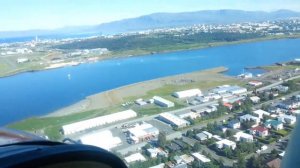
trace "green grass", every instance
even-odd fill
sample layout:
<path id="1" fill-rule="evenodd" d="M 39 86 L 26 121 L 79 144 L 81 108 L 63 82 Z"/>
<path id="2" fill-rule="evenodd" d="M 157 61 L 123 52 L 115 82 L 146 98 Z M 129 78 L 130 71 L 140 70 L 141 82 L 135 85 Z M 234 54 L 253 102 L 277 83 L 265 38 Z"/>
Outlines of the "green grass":
<path id="1" fill-rule="evenodd" d="M 300 68 L 300 66 L 294 65 L 279 66 L 277 65 L 270 65 L 266 66 L 262 66 L 261 68 L 269 71 L 280 70 L 292 70 L 298 68 Z"/>
<path id="2" fill-rule="evenodd" d="M 286 130 L 282 129 L 282 130 L 273 131 L 274 133 L 278 135 L 285 136 L 289 134 L 290 132 Z"/>
<path id="3" fill-rule="evenodd" d="M 96 110 L 88 111 L 80 113 L 72 114 L 64 116 L 56 117 L 42 117 L 44 118 L 36 117 L 30 118 L 19 122 L 8 125 L 7 127 L 10 128 L 27 131 L 31 132 L 35 132 L 41 133 L 47 135 L 50 139 L 54 140 L 58 140 L 61 139 L 60 130 L 63 125 L 71 123 L 78 121 L 95 117 L 111 113 L 111 111 L 107 109 L 103 110 Z M 119 108 L 115 108 L 114 111 L 118 109 Z"/>

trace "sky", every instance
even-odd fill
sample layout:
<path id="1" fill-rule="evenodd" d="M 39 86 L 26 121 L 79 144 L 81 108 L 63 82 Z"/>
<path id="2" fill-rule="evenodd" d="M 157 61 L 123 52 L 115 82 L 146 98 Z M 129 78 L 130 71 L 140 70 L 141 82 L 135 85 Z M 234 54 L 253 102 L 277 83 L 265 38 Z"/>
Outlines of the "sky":
<path id="1" fill-rule="evenodd" d="M 205 10 L 230 9 L 236 9 L 252 11 L 274 11 L 280 9 L 287 9 L 296 11 L 300 11 L 300 0 L 0 0 L 0 31 L 12 31 L 38 29 L 54 29 L 68 26 L 93 25 L 122 19 L 135 17 L 148 14 L 160 12 L 181 12 Z"/>

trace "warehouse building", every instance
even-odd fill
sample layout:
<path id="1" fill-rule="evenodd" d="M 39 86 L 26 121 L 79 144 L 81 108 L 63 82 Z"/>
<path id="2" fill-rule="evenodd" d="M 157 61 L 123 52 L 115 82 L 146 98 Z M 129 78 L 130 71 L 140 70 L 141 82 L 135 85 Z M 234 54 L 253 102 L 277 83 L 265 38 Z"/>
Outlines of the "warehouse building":
<path id="1" fill-rule="evenodd" d="M 141 142 L 143 141 L 147 141 L 154 138 L 158 136 L 159 132 L 159 130 L 157 128 L 150 124 L 145 122 L 141 123 L 136 124 L 133 128 L 128 129 L 128 133 L 131 140 L 135 143 Z"/>
<path id="2" fill-rule="evenodd" d="M 67 135 L 79 132 L 92 128 L 99 126 L 101 126 L 119 121 L 127 119 L 136 117 L 137 115 L 138 114 L 134 111 L 130 109 L 128 110 L 103 116 L 90 119 L 81 121 L 74 123 L 62 126 L 62 130 L 65 136 L 66 135 Z"/>
<path id="3" fill-rule="evenodd" d="M 175 91 L 172 95 L 177 98 L 187 98 L 195 96 L 201 96 L 202 94 L 201 90 L 199 89 L 191 89 L 182 91 L 176 92 Z"/>
<path id="4" fill-rule="evenodd" d="M 188 126 L 190 124 L 189 122 L 185 120 L 180 118 L 177 116 L 173 114 L 169 113 L 165 112 L 167 113 L 161 113 L 158 118 L 159 119 L 162 121 L 167 123 L 168 124 L 172 125 L 174 127 L 180 128 Z"/>
<path id="5" fill-rule="evenodd" d="M 143 161 L 141 162 L 146 161 L 146 158 L 140 153 L 136 153 L 131 155 L 130 155 L 124 158 L 124 160 L 128 163 L 130 163 L 138 161 Z"/>
<path id="6" fill-rule="evenodd" d="M 154 96 L 153 99 L 154 99 L 154 103 L 159 106 L 164 107 L 169 107 L 167 108 L 172 107 L 176 106 L 175 105 L 174 103 L 170 101 L 158 96 Z"/>
<path id="7" fill-rule="evenodd" d="M 219 86 L 212 90 L 212 92 L 216 93 L 217 94 L 223 94 L 227 93 L 234 94 L 243 94 L 247 92 L 247 89 L 239 86 L 222 85 L 224 86 Z"/>
<path id="8" fill-rule="evenodd" d="M 80 141 L 82 144 L 95 146 L 108 150 L 117 146 L 121 144 L 122 142 L 120 138 L 118 137 L 114 137 L 110 131 L 108 130 L 100 132 L 85 135 L 80 138 Z"/>

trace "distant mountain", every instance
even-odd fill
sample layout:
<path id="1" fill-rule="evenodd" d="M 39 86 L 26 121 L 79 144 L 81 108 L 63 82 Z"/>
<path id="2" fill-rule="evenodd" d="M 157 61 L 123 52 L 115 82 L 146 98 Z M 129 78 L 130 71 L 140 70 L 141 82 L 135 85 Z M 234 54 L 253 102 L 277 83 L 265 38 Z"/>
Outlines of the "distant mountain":
<path id="1" fill-rule="evenodd" d="M 287 10 L 281 10 L 273 12 L 253 11 L 231 10 L 208 10 L 204 11 L 191 12 L 175 13 L 157 13 L 143 16 L 135 18 L 121 20 L 108 23 L 100 24 L 97 28 L 101 31 L 106 33 L 123 32 L 141 30 L 157 28 L 169 27 L 182 26 L 187 26 L 197 24 L 224 24 L 244 22 L 252 21 L 263 21 L 272 20 L 285 19 L 293 17 L 300 17 L 300 12 L 296 12 Z"/>
<path id="2" fill-rule="evenodd" d="M 56 35 L 93 35 L 101 33 L 104 34 L 111 34 L 150 29 L 159 28 L 182 26 L 188 26 L 196 24 L 224 24 L 246 22 L 274 20 L 285 19 L 293 17 L 300 17 L 300 12 L 296 12 L 288 10 L 280 10 L 272 12 L 254 11 L 230 10 L 205 10 L 203 11 L 190 12 L 176 13 L 156 13 L 148 15 L 141 16 L 136 18 L 125 19 L 102 24 L 93 26 L 88 26 L 70 27 L 53 30 L 33 30 L 27 31 L 5 32 L 0 32 L 0 38 L 7 37 L 34 36 L 39 35 L 37 36 L 45 35 L 43 36 Z"/>

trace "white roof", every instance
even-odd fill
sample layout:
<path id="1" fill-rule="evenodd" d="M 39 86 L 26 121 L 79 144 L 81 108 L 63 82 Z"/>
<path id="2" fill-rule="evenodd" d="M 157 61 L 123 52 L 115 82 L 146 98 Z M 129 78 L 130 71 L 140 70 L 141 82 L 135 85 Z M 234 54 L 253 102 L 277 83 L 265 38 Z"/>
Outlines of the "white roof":
<path id="1" fill-rule="evenodd" d="M 184 98 L 189 97 L 202 95 L 202 93 L 200 89 L 190 89 L 188 90 L 187 90 L 176 92 L 173 93 L 174 96 L 180 98 Z"/>
<path id="2" fill-rule="evenodd" d="M 286 114 L 278 116 L 281 118 L 286 118 L 292 120 L 296 120 L 296 117 L 291 115 L 287 115 Z"/>
<path id="3" fill-rule="evenodd" d="M 223 139 L 215 143 L 220 144 L 224 144 L 228 146 L 232 146 L 237 144 L 236 143 L 227 139 Z"/>
<path id="4" fill-rule="evenodd" d="M 210 162 L 211 160 L 205 156 L 199 153 L 192 153 L 193 156 L 197 159 L 204 163 Z"/>
<path id="5" fill-rule="evenodd" d="M 162 102 L 161 103 L 169 105 L 174 105 L 174 103 L 168 100 L 158 96 L 155 96 L 153 97 L 154 101 Z"/>
<path id="6" fill-rule="evenodd" d="M 175 125 L 179 126 L 188 124 L 188 122 L 186 120 L 182 119 L 175 115 L 167 112 L 165 113 L 161 113 L 160 116 L 169 121 L 170 122 L 171 122 Z"/>
<path id="7" fill-rule="evenodd" d="M 148 134 L 148 132 L 146 130 L 150 128 L 153 128 L 153 132 L 154 130 L 153 134 L 155 131 L 158 135 L 159 131 L 156 127 L 153 127 L 153 125 L 143 122 L 145 123 L 140 124 L 136 124 L 135 127 L 131 128 L 128 129 L 128 130 L 133 136 L 138 137 L 136 138 L 142 137 Z"/>
<path id="8" fill-rule="evenodd" d="M 249 114 L 244 114 L 246 115 L 240 116 L 240 120 L 253 120 L 260 121 L 260 118 L 253 116 Z"/>
<path id="9" fill-rule="evenodd" d="M 253 136 L 249 134 L 245 133 L 241 131 L 239 132 L 238 132 L 233 136 L 239 138 L 241 137 L 247 139 L 253 139 Z"/>
<path id="10" fill-rule="evenodd" d="M 122 143 L 121 139 L 118 137 L 113 137 L 112 133 L 110 131 L 106 130 L 106 131 L 99 132 L 86 135 L 81 137 L 80 140 L 82 144 L 90 145 L 99 147 L 104 149 L 109 150 L 112 148 L 117 146 Z"/>
<path id="11" fill-rule="evenodd" d="M 123 120 L 135 117 L 137 116 L 137 113 L 131 109 L 120 112 L 111 114 L 90 119 L 77 122 L 70 124 L 69 124 L 62 126 L 63 131 L 65 135 L 74 133 L 78 132 L 95 127 Z"/>
<path id="12" fill-rule="evenodd" d="M 261 99 L 257 96 L 253 96 L 249 98 L 251 99 L 249 100 L 255 101 L 259 101 Z"/>
<path id="13" fill-rule="evenodd" d="M 260 117 L 258 118 L 261 118 L 262 120 L 263 116 L 263 115 L 267 115 L 268 117 L 270 114 L 270 113 L 260 109 L 252 112 L 256 114 Z"/>
<path id="14" fill-rule="evenodd" d="M 201 132 L 210 137 L 214 136 L 212 134 L 206 131 L 203 131 Z"/>
<path id="15" fill-rule="evenodd" d="M 146 161 L 146 158 L 140 153 L 136 153 L 134 154 L 133 154 L 124 158 L 127 163 L 130 163 L 136 161 Z"/>

